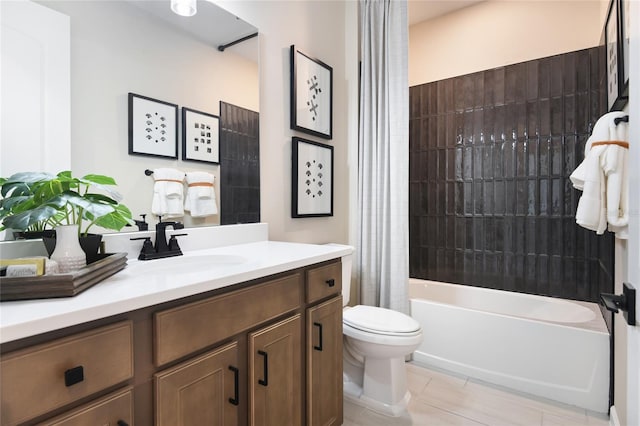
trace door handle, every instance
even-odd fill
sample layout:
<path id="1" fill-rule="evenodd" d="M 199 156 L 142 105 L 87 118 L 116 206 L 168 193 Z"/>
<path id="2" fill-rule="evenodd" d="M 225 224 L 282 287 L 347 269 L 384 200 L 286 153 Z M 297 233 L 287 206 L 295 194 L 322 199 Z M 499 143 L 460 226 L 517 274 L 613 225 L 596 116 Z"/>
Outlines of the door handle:
<path id="1" fill-rule="evenodd" d="M 319 338 L 319 345 L 315 346 L 314 344 L 313 349 L 319 351 L 323 351 L 323 331 L 322 324 L 317 322 L 312 323 L 316 327 L 318 327 L 319 333 L 318 332 Z"/>
<path id="2" fill-rule="evenodd" d="M 608 310 L 614 313 L 618 313 L 621 309 L 628 325 L 636 326 L 636 290 L 630 283 L 623 283 L 623 293 L 619 295 L 604 293 L 600 293 L 600 303 Z"/>
<path id="3" fill-rule="evenodd" d="M 236 406 L 239 405 L 239 372 L 238 368 L 231 366 L 227 367 L 234 373 L 234 397 L 228 399 L 231 404 Z"/>
<path id="4" fill-rule="evenodd" d="M 326 280 L 326 284 L 330 287 L 334 287 L 335 283 L 335 279 L 331 278 L 331 279 Z"/>
<path id="5" fill-rule="evenodd" d="M 268 386 L 268 356 L 267 352 L 260 350 L 258 352 L 259 355 L 263 356 L 264 379 L 259 379 L 258 382 L 259 384 L 264 386 Z"/>

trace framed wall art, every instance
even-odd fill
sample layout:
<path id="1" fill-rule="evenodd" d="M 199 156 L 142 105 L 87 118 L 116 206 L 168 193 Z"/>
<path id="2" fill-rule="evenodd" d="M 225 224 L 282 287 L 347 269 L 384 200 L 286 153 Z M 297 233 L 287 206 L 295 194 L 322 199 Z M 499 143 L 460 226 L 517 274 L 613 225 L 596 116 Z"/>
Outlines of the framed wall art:
<path id="1" fill-rule="evenodd" d="M 128 152 L 132 155 L 142 155 L 178 159 L 178 134 L 177 130 L 178 116 L 178 106 L 167 102 L 135 94 L 129 92 L 128 97 Z"/>
<path id="2" fill-rule="evenodd" d="M 627 102 L 627 96 L 623 93 L 625 89 L 623 81 L 624 66 L 623 47 L 621 31 L 621 0 L 611 0 L 608 11 L 604 29 L 607 73 L 607 101 L 608 111 L 612 111 L 621 110 Z"/>
<path id="3" fill-rule="evenodd" d="M 629 92 L 629 79 L 630 59 L 629 55 L 630 43 L 630 4 L 632 0 L 620 0 L 620 40 L 621 46 L 620 50 L 622 59 L 621 86 L 621 93 L 623 97 L 628 98 Z"/>
<path id="4" fill-rule="evenodd" d="M 612 0 L 610 3 L 604 30 L 605 36 L 606 63 L 607 67 L 607 89 L 608 111 L 612 110 L 619 93 L 618 82 L 619 82 L 618 69 L 619 46 L 618 43 L 618 4 L 617 0 Z"/>
<path id="5" fill-rule="evenodd" d="M 195 161 L 214 164 L 219 164 L 219 117 L 215 115 L 183 107 L 182 110 L 182 160 Z"/>
<path id="6" fill-rule="evenodd" d="M 292 137 L 292 218 L 333 216 L 333 147 L 328 145 L 295 137 Z"/>
<path id="7" fill-rule="evenodd" d="M 333 68 L 316 59 L 312 58 L 297 50 L 293 44 L 290 49 L 291 75 L 291 129 L 300 131 L 326 139 L 332 139 L 332 98 L 333 82 L 332 78 Z"/>

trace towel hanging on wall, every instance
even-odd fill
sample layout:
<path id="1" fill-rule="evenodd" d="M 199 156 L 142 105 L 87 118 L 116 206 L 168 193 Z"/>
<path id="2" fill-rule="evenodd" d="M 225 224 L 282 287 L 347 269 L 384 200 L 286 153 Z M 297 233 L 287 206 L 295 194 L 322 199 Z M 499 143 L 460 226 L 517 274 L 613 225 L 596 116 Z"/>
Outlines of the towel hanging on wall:
<path id="1" fill-rule="evenodd" d="M 628 121 L 619 120 L 628 115 L 624 112 L 616 111 L 605 114 L 597 121 L 585 147 L 585 157 L 583 161 L 570 176 L 573 186 L 583 192 L 578 204 L 576 215 L 576 224 L 602 235 L 606 229 L 615 233 L 617 238 L 628 239 L 628 183 L 627 162 L 629 141 L 628 140 Z"/>
<path id="2" fill-rule="evenodd" d="M 152 213 L 159 216 L 174 217 L 180 217 L 184 215 L 183 203 L 184 197 L 184 189 L 183 184 L 185 175 L 184 172 L 170 168 L 157 168 L 153 170 L 154 186 L 154 192 L 152 202 Z"/>
<path id="3" fill-rule="evenodd" d="M 207 172 L 186 172 L 186 181 L 188 186 L 185 201 L 184 209 L 190 212 L 192 217 L 202 217 L 214 215 L 218 213 L 214 186 L 215 176 Z"/>

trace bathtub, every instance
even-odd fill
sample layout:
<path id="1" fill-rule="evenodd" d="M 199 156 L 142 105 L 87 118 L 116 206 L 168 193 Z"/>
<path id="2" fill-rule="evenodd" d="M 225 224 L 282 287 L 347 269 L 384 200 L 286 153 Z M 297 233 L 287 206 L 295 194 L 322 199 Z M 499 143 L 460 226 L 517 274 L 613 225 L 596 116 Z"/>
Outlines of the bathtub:
<path id="1" fill-rule="evenodd" d="M 609 334 L 598 306 L 592 303 L 571 301 L 540 296 L 429 281 L 411 278 L 409 286 L 411 315 L 422 325 L 424 340 L 412 357 L 416 362 L 519 391 L 606 414 L 609 406 Z"/>

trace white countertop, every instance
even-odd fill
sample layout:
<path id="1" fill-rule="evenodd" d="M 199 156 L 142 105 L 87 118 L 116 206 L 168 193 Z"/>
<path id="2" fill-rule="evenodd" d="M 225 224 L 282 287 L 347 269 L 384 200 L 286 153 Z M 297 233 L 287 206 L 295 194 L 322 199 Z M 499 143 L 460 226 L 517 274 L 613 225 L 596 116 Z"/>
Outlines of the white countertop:
<path id="1" fill-rule="evenodd" d="M 68 298 L 2 302 L 0 306 L 0 343 L 7 342 L 143 308 L 297 268 L 341 257 L 352 253 L 353 248 L 349 246 L 320 245 L 269 241 L 254 242 L 186 252 L 184 256 L 148 261 L 129 260 L 126 268 L 78 295 Z"/>

